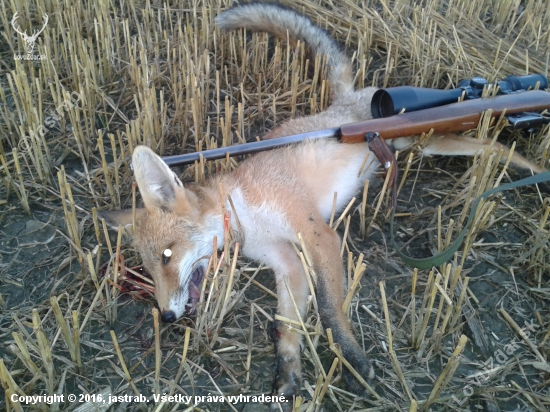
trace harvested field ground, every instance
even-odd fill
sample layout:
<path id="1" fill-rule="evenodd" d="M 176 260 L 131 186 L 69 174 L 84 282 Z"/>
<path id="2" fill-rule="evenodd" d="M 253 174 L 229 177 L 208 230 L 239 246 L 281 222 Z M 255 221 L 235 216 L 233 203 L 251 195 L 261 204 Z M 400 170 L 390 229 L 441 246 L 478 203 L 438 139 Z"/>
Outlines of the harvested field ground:
<path id="1" fill-rule="evenodd" d="M 274 371 L 274 352 L 269 330 L 276 310 L 275 283 L 268 268 L 235 256 L 233 243 L 208 276 L 204 301 L 198 306 L 198 316 L 167 325 L 159 324 L 150 286 L 138 285 L 140 260 L 125 237 L 106 231 L 95 210 L 132 208 L 131 152 L 137 144 L 147 144 L 163 156 L 252 141 L 286 119 L 321 111 L 330 103 L 325 67 L 302 47 L 293 48 L 266 35 L 237 32 L 223 35 L 213 25 L 213 18 L 232 1 L 107 1 L 11 0 L 0 7 L 0 321 L 0 382 L 0 410 L 106 411 L 110 406 L 97 397 L 143 394 L 142 403 L 118 398 L 110 410 L 264 411 L 269 407 L 262 403 L 220 401 L 219 396 L 270 394 Z M 335 358 L 312 302 L 304 325 L 312 340 L 303 350 L 304 378 L 300 411 L 550 411 L 550 190 L 531 186 L 490 198 L 452 264 L 416 273 L 401 262 L 388 242 L 388 215 L 385 197 L 377 208 L 383 180 L 370 182 L 365 204 L 362 192 L 339 224 L 349 284 L 362 275 L 348 312 L 358 339 L 376 366 L 375 395 L 347 393 L 341 382 L 341 363 L 325 378 Z M 356 87 L 410 85 L 445 89 L 455 87 L 460 79 L 481 75 L 494 82 L 510 74 L 547 73 L 550 56 L 550 10 L 546 0 L 452 0 L 414 1 L 283 0 L 327 30 L 345 47 L 357 72 Z M 486 153 L 473 159 L 427 158 L 416 147 L 400 156 L 403 173 L 396 237 L 411 255 L 428 256 L 460 232 L 476 196 L 491 186 L 520 178 Z M 496 138 L 546 168 L 550 168 L 550 126 L 522 133 L 483 125 L 471 136 Z M 211 175 L 235 168 L 240 158 L 175 169 L 185 182 L 199 182 Z M 16 26 L 30 34 L 47 23 L 37 38 L 32 60 L 15 60 L 14 55 L 26 55 L 26 43 L 10 23 L 17 11 Z M 27 404 L 8 401 L 12 396 L 65 394 L 64 402 Z M 189 395 L 198 404 L 156 401 L 154 394 Z M 68 401 L 67 394 L 76 394 L 81 403 Z"/>

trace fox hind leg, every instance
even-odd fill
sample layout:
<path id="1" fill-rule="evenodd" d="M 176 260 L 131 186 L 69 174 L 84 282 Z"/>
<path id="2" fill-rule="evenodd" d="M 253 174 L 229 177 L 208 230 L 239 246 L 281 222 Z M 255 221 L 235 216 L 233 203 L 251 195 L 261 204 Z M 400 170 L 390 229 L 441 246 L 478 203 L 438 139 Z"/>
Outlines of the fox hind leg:
<path id="1" fill-rule="evenodd" d="M 303 220 L 301 231 L 306 247 L 312 261 L 313 267 L 317 275 L 317 301 L 323 327 L 332 329 L 334 341 L 340 345 L 343 355 L 363 378 L 368 381 L 374 377 L 374 370 L 363 350 L 356 341 L 347 318 L 342 309 L 344 288 L 343 263 L 340 254 L 340 239 L 337 233 L 325 223 L 320 216 L 312 216 L 307 219 Z M 344 378 L 349 389 L 357 393 L 364 393 L 364 388 L 347 369 L 344 369 Z"/>

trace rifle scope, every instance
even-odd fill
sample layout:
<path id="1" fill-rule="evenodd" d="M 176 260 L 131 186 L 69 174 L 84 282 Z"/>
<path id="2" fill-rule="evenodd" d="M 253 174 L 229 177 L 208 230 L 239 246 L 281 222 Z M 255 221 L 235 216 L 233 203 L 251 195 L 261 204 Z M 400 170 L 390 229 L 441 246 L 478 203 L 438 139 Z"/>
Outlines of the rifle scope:
<path id="1" fill-rule="evenodd" d="M 374 118 L 386 117 L 398 114 L 404 109 L 408 112 L 431 108 L 457 102 L 463 95 L 465 100 L 480 98 L 484 89 L 490 86 L 499 88 L 498 94 L 508 94 L 534 89 L 537 85 L 540 90 L 548 88 L 548 80 L 543 74 L 533 74 L 523 76 L 508 76 L 504 80 L 491 84 L 484 78 L 476 77 L 460 81 L 457 89 L 443 90 L 403 86 L 381 89 L 375 92 L 371 104 L 371 110 Z"/>

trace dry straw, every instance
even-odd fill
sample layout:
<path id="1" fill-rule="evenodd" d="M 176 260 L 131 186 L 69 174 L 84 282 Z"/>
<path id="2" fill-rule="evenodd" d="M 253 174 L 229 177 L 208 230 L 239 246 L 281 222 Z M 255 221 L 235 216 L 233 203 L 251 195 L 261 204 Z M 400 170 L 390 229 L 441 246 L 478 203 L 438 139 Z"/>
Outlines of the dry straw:
<path id="1" fill-rule="evenodd" d="M 351 368 L 329 331 L 322 331 L 315 288 L 317 277 L 301 238 L 295 248 L 309 283 L 308 312 L 300 322 L 277 315 L 276 292 L 270 269 L 242 259 L 230 222 L 239 222 L 228 193 L 224 193 L 224 251 L 210 257 L 196 317 L 162 328 L 150 297 L 153 288 L 131 244 L 119 233 L 108 233 L 106 222 L 98 220 L 97 209 L 132 208 L 135 226 L 139 201 L 129 164 L 135 146 L 145 144 L 164 155 L 250 142 L 290 118 L 324 111 L 330 103 L 327 56 L 312 56 L 303 43 L 289 46 L 262 33 L 221 33 L 214 28 L 213 17 L 230 3 L 221 0 L 183 1 L 176 6 L 140 0 L 112 4 L 106 1 L 66 3 L 57 0 L 29 2 L 13 0 L 0 9 L 4 46 L 0 52 L 6 75 L 0 78 L 0 275 L 0 302 L 12 315 L 2 323 L 6 351 L 0 362 L 0 378 L 5 389 L 5 409 L 20 411 L 26 407 L 9 396 L 68 393 L 69 389 L 91 394 L 159 393 L 182 394 L 257 394 L 271 391 L 273 354 L 269 328 L 274 319 L 304 336 L 304 382 L 298 409 L 310 411 L 325 409 L 417 410 L 462 408 L 463 390 L 469 383 L 457 369 L 462 361 L 479 374 L 494 348 L 495 352 L 516 338 L 521 342 L 510 361 L 475 385 L 476 400 L 467 406 L 506 410 L 510 398 L 525 408 L 549 409 L 547 352 L 550 339 L 548 278 L 550 230 L 550 201 L 544 188 L 506 193 L 483 204 L 461 249 L 452 262 L 429 271 L 411 271 L 396 259 L 386 243 L 386 182 L 366 182 L 359 199 L 350 201 L 342 214 L 334 209 L 329 223 L 340 231 L 348 287 L 343 306 L 378 373 L 377 386 L 357 395 L 344 391 L 339 381 L 342 368 Z M 480 75 L 493 81 L 511 74 L 548 73 L 550 46 L 550 11 L 546 0 L 512 0 L 356 1 L 282 1 L 304 13 L 343 44 L 352 60 L 357 87 L 407 85 L 454 88 L 460 79 Z M 420 255 L 445 248 L 461 230 L 474 198 L 484 190 L 516 178 L 504 153 L 485 152 L 466 162 L 433 160 L 418 151 L 430 137 L 428 132 L 408 153 L 402 153 L 397 237 L 404 248 Z M 504 130 L 504 119 L 492 123 L 486 115 L 472 137 L 503 141 L 541 166 L 550 167 L 550 126 L 525 135 Z M 228 158 L 173 170 L 186 182 L 202 183 L 209 177 L 234 170 L 243 159 Z M 34 53 L 47 56 L 41 60 L 14 60 L 26 50 L 25 40 L 12 30 L 11 19 L 17 11 L 22 31 L 35 32 L 45 13 L 50 17 L 46 28 L 38 37 Z M 30 240 L 23 234 L 38 221 L 43 229 L 56 229 L 47 241 L 40 240 L 41 230 Z M 149 402 L 145 408 L 155 410 L 190 409 L 194 406 Z M 520 325 L 534 322 L 536 332 L 527 337 Z M 411 385 L 421 375 L 429 384 Z M 78 410 L 96 410 L 89 401 Z M 369 167 L 373 159 L 366 158 L 361 167 Z M 136 410 L 146 405 L 130 404 L 127 408 Z M 35 408 L 46 411 L 50 406 L 42 403 Z M 66 410 L 71 405 L 62 404 L 51 407 Z M 222 240 L 213 238 L 215 251 Z"/>

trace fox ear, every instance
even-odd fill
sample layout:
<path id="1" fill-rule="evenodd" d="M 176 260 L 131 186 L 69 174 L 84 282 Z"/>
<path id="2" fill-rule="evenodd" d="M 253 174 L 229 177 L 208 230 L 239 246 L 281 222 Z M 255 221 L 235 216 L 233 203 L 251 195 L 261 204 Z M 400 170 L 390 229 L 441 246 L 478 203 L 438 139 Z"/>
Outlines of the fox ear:
<path id="1" fill-rule="evenodd" d="M 123 233 L 129 236 L 133 236 L 134 229 L 133 226 L 132 209 L 127 209 L 125 210 L 102 210 L 98 211 L 98 217 L 101 219 L 105 219 L 106 224 L 112 229 L 117 230 L 121 225 L 123 229 Z M 139 207 L 136 211 L 136 220 L 139 220 L 141 215 L 145 213 L 145 209 Z"/>
<path id="2" fill-rule="evenodd" d="M 183 185 L 176 175 L 162 160 L 159 156 L 146 146 L 137 146 L 134 150 L 132 158 L 132 163 L 134 170 L 135 178 L 145 205 L 146 209 L 159 208 L 166 210 L 173 210 L 176 200 L 176 190 L 179 188 L 183 189 Z"/>

